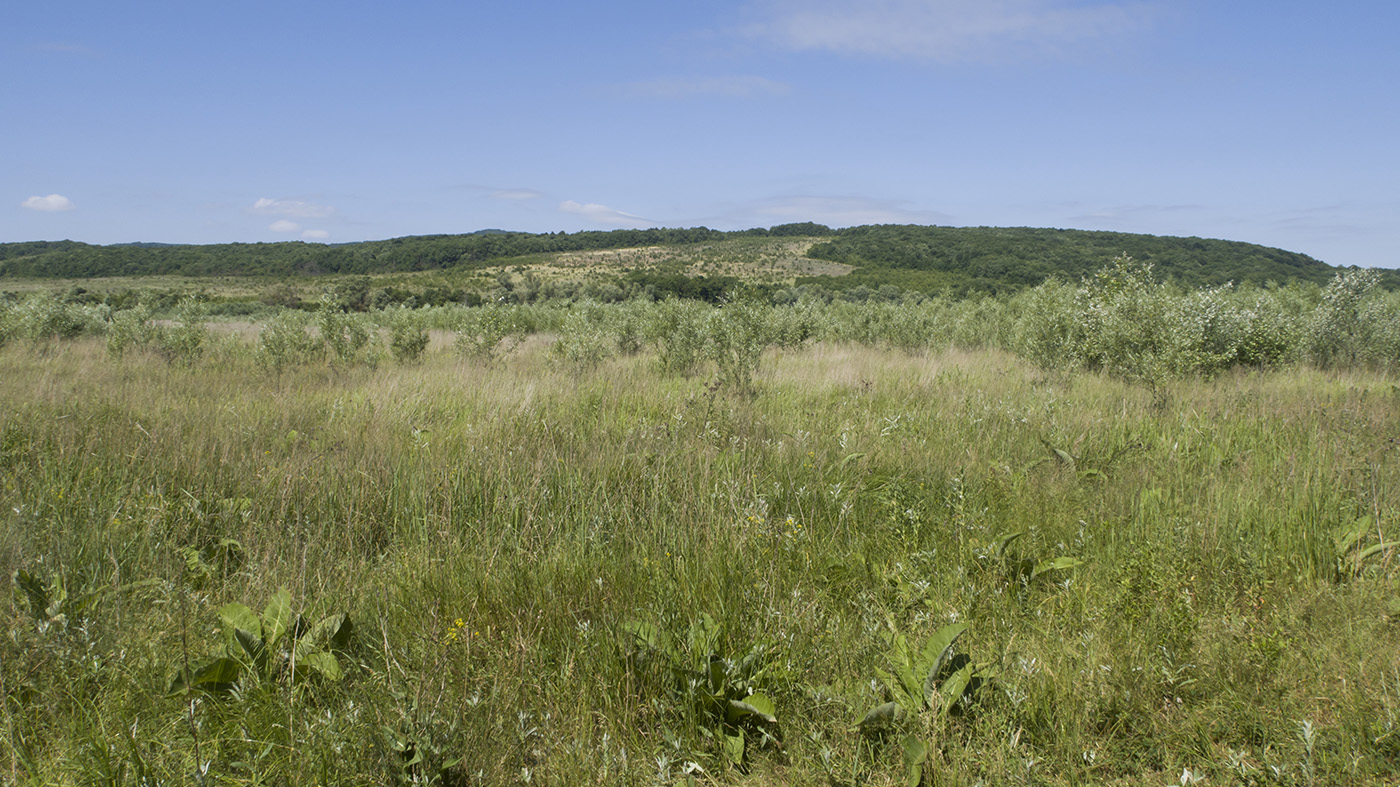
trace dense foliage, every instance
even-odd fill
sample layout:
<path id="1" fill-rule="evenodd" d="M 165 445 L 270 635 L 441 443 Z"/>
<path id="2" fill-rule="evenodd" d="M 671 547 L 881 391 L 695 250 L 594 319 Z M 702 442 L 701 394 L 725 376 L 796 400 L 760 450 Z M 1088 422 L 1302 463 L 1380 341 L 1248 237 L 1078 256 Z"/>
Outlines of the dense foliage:
<path id="1" fill-rule="evenodd" d="M 1262 369 L 1302 363 L 1325 369 L 1400 369 L 1400 294 L 1382 289 L 1378 271 L 1354 269 L 1338 272 L 1325 287 L 1297 283 L 1286 287 L 1223 286 L 1186 291 L 1158 280 L 1151 265 L 1122 256 L 1074 286 L 1054 279 L 1011 296 L 926 296 L 887 285 L 863 298 L 837 296 L 809 285 L 776 290 L 736 287 L 730 278 L 648 276 L 630 283 L 630 298 L 621 289 L 563 292 L 528 276 L 519 281 L 502 271 L 493 290 L 474 305 L 397 302 L 367 277 L 341 277 L 312 303 L 294 298 L 295 309 L 275 309 L 264 314 L 261 351 L 277 368 L 317 357 L 344 366 L 382 355 L 385 349 L 416 360 L 427 348 L 422 332 L 430 327 L 458 333 L 457 347 L 476 357 L 492 357 L 506 338 L 546 332 L 554 338 L 557 358 L 590 367 L 610 357 L 652 349 L 664 368 L 691 374 L 707 362 L 720 380 L 743 389 L 766 348 L 795 347 L 811 341 L 845 342 L 917 352 L 949 346 L 1010 351 L 1045 369 L 1102 372 L 1158 390 L 1168 381 L 1189 376 L 1213 376 L 1237 367 Z M 105 302 L 71 290 L 0 299 L 0 343 L 105 335 L 119 356 L 127 347 L 154 347 L 171 360 L 197 361 L 210 304 L 196 294 L 172 301 L 168 293 L 131 293 Z"/>
<path id="2" fill-rule="evenodd" d="M 491 231 L 457 235 L 412 236 L 379 241 L 330 245 L 300 242 L 196 245 L 132 244 L 97 246 L 70 241 L 0 244 L 0 275 L 14 277 L 84 278 L 101 276 L 194 275 L 285 276 L 295 274 L 356 274 L 467 268 L 498 260 L 553 253 L 711 242 L 735 236 L 821 234 L 821 225 L 800 224 L 730 233 L 701 228 L 594 231 L 543 234 Z"/>
<path id="3" fill-rule="evenodd" d="M 841 282 L 846 287 L 892 283 L 904 288 L 932 292 L 946 288 L 956 293 L 971 291 L 1008 292 L 1039 284 L 1054 275 L 1074 281 L 1095 271 L 1121 254 L 1153 265 L 1159 275 L 1184 287 L 1217 286 L 1231 282 L 1257 284 L 1301 281 L 1324 284 L 1335 269 L 1306 255 L 1247 243 L 1199 238 L 1182 238 L 1110 232 L 1026 228 L 965 228 L 901 225 L 882 225 L 848 228 L 811 248 L 810 257 L 858 266 L 858 270 Z"/>
<path id="4" fill-rule="evenodd" d="M 1074 282 L 1124 254 L 1155 266 L 1159 277 L 1183 287 L 1299 282 L 1325 283 L 1336 269 L 1303 254 L 1232 241 L 1052 229 L 867 226 L 835 230 L 817 224 L 805 223 L 726 233 L 705 228 L 598 231 L 538 234 L 490 231 L 461 235 L 437 235 L 332 245 L 299 242 L 202 245 L 136 244 L 97 246 L 69 241 L 0 244 L 0 278 L 78 278 L 163 275 L 284 277 L 289 275 L 368 274 L 427 271 L 470 271 L 507 264 L 527 264 L 549 259 L 547 255 L 605 250 L 702 247 L 754 237 L 812 239 L 808 257 L 856 266 L 850 276 L 805 275 L 796 282 L 842 291 L 877 290 L 885 286 L 927 293 L 1012 293 L 1057 277 Z M 722 275 L 695 282 L 681 281 L 676 270 L 654 270 L 651 264 L 636 262 L 610 272 L 658 292 L 713 301 L 732 287 L 732 279 Z M 1400 275 L 1387 270 L 1379 283 L 1386 288 L 1400 287 Z M 457 299 L 444 292 L 425 297 L 432 304 Z M 426 302 L 421 292 L 413 305 Z"/>

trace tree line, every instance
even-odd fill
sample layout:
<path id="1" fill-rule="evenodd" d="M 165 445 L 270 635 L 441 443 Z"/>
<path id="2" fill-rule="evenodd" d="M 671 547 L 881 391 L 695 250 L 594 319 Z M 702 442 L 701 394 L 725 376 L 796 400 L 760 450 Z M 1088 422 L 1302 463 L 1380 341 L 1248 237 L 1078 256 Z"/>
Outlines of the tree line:
<path id="1" fill-rule="evenodd" d="M 702 228 L 525 233 L 490 230 L 470 234 L 417 236 L 343 244 L 294 242 L 193 245 L 133 244 L 98 246 L 73 241 L 0 243 L 0 278 L 81 278 L 166 275 L 195 276 L 236 276 L 361 275 L 423 271 L 471 271 L 563 252 L 706 244 L 747 237 L 796 237 L 813 239 L 807 257 L 853 265 L 850 275 L 801 277 L 796 283 L 839 291 L 890 288 L 934 294 L 1013 293 L 1056 278 L 1076 282 L 1122 254 L 1152 265 L 1162 280 L 1187 289 L 1233 283 L 1259 285 L 1299 281 L 1322 285 L 1338 270 L 1305 254 L 1236 241 L 1062 229 L 873 225 L 838 229 L 806 222 L 730 232 Z M 672 282 L 674 272 L 631 272 L 632 278 L 682 296 L 713 300 L 719 288 L 716 282 Z M 1382 271 L 1380 282 L 1385 289 L 1400 288 L 1400 272 Z"/>

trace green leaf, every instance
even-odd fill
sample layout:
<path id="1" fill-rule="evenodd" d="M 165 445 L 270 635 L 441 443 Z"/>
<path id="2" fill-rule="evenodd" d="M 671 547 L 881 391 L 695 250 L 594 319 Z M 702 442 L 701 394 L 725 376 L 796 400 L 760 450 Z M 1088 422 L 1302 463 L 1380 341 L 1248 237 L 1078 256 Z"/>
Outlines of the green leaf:
<path id="1" fill-rule="evenodd" d="M 750 719 L 754 719 L 771 724 L 776 724 L 777 720 L 772 711 L 773 703 L 761 694 L 754 694 L 742 701 L 733 699 L 728 700 L 725 716 L 725 721 L 730 724 L 737 724 Z"/>
<path id="2" fill-rule="evenodd" d="M 237 602 L 228 604 L 221 608 L 218 613 L 223 623 L 223 627 L 231 642 L 236 630 L 241 629 L 254 635 L 259 639 L 263 639 L 263 632 L 261 619 L 249 607 Z"/>
<path id="3" fill-rule="evenodd" d="M 894 677 L 877 670 L 877 675 L 881 677 L 896 698 L 907 698 L 911 705 L 917 704 L 920 693 L 920 683 L 914 672 L 916 665 L 908 646 L 907 638 L 900 633 L 892 636 L 888 658 L 894 671 Z M 898 678 L 897 684 L 893 678 Z"/>
<path id="4" fill-rule="evenodd" d="M 223 657 L 189 667 L 187 680 L 186 670 L 180 669 L 172 680 L 167 692 L 167 696 L 186 694 L 195 690 L 213 693 L 224 693 L 231 689 L 242 670 L 242 664 L 231 658 Z"/>
<path id="5" fill-rule="evenodd" d="M 754 692 L 745 699 L 745 703 L 752 707 L 765 717 L 765 720 L 771 723 L 776 723 L 776 707 L 774 702 L 763 693 Z"/>
<path id="6" fill-rule="evenodd" d="M 876 676 L 885 687 L 891 696 L 900 699 L 905 699 L 914 700 L 918 697 L 908 695 L 903 686 L 896 677 L 882 669 L 876 667 L 875 672 Z"/>
<path id="7" fill-rule="evenodd" d="M 702 613 L 700 617 L 691 623 L 689 634 L 690 653 L 692 658 L 699 659 L 702 663 L 716 652 L 716 647 L 720 634 L 720 627 L 709 613 Z"/>
<path id="8" fill-rule="evenodd" d="M 622 625 L 623 630 L 630 634 L 639 644 L 654 650 L 660 650 L 662 639 L 660 630 L 652 623 L 640 621 L 630 621 Z"/>
<path id="9" fill-rule="evenodd" d="M 252 633 L 239 628 L 234 630 L 234 639 L 242 648 L 256 668 L 261 672 L 265 670 L 267 658 L 267 650 L 262 640 Z"/>
<path id="10" fill-rule="evenodd" d="M 1337 557 L 1343 557 L 1358 545 L 1361 539 L 1370 528 L 1372 521 L 1371 516 L 1366 516 L 1347 526 L 1339 528 L 1334 532 L 1335 553 Z"/>
<path id="11" fill-rule="evenodd" d="M 316 622 L 299 639 L 296 646 L 297 652 L 311 652 L 323 650 L 345 650 L 348 645 L 353 628 L 348 615 L 344 613 L 329 615 Z"/>
<path id="12" fill-rule="evenodd" d="M 25 570 L 21 569 L 15 571 L 12 575 L 13 583 L 24 593 L 32 615 L 36 620 L 45 620 L 49 603 L 49 585 L 45 581 Z"/>
<path id="13" fill-rule="evenodd" d="M 1030 579 L 1033 580 L 1045 572 L 1075 568 L 1083 564 L 1083 560 L 1073 557 L 1064 556 L 1046 560 L 1037 564 L 1031 572 Z"/>
<path id="14" fill-rule="evenodd" d="M 291 602 L 291 595 L 286 588 L 282 588 L 270 599 L 262 614 L 263 627 L 262 638 L 269 649 L 275 648 L 292 621 Z"/>
<path id="15" fill-rule="evenodd" d="M 725 734 L 723 744 L 723 754 L 727 762 L 737 767 L 742 765 L 744 754 L 745 742 L 743 732 L 732 735 Z"/>
<path id="16" fill-rule="evenodd" d="M 975 671 L 974 665 L 970 663 L 955 672 L 944 681 L 938 690 L 942 700 L 939 712 L 946 715 L 957 701 L 962 697 L 974 675 Z"/>
<path id="17" fill-rule="evenodd" d="M 1025 531 L 1017 531 L 1002 537 L 996 543 L 996 553 L 999 558 L 1005 558 L 1007 551 L 1011 544 L 1020 538 L 1025 535 Z"/>
<path id="18" fill-rule="evenodd" d="M 906 710 L 899 702 L 887 702 L 872 709 L 858 722 L 858 727 L 862 733 L 871 736 L 892 728 L 908 714 Z"/>
<path id="19" fill-rule="evenodd" d="M 920 696 L 925 706 L 929 708 L 935 707 L 933 698 L 937 691 L 937 680 L 944 665 L 951 656 L 957 639 L 968 629 L 969 625 L 965 623 L 956 623 L 942 628 L 929 638 L 925 645 L 922 660 L 927 669 Z"/>
<path id="20" fill-rule="evenodd" d="M 725 660 L 721 657 L 712 653 L 709 657 L 708 669 L 706 673 L 710 690 L 716 694 L 724 693 L 728 683 L 727 666 Z"/>
<path id="21" fill-rule="evenodd" d="M 334 681 L 339 681 L 343 675 L 338 661 L 334 655 L 326 651 L 319 651 L 302 655 L 295 661 L 298 671 L 316 674 L 327 680 Z"/>
<path id="22" fill-rule="evenodd" d="M 902 741 L 902 761 L 906 770 L 905 787 L 918 787 L 922 780 L 923 766 L 928 756 L 928 749 L 926 744 L 914 735 L 910 735 Z"/>
<path id="23" fill-rule="evenodd" d="M 1357 558 L 1358 562 L 1363 561 L 1387 549 L 1396 547 L 1400 542 L 1392 541 L 1388 542 L 1382 542 L 1371 546 L 1359 552 Z"/>

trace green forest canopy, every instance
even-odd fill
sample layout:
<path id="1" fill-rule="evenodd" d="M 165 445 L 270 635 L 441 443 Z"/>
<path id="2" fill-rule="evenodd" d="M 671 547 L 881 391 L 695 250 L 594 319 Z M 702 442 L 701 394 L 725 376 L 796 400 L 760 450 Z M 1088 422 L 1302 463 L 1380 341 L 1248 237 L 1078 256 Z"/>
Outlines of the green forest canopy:
<path id="1" fill-rule="evenodd" d="M 842 289 L 888 285 L 927 292 L 1009 292 L 1038 284 L 1053 276 L 1075 281 L 1122 254 L 1153 264 L 1159 277 L 1190 287 L 1224 284 L 1302 281 L 1325 284 L 1337 269 L 1304 254 L 1235 241 L 1060 229 L 873 225 L 836 230 L 811 222 L 732 232 L 704 228 L 595 231 L 538 234 L 489 230 L 470 234 L 417 236 L 334 245 L 299 242 L 172 245 L 147 243 L 98 246 L 73 241 L 0 243 L 0 278 L 81 278 L 168 275 L 199 276 L 284 276 L 332 274 L 368 274 L 436 270 L 471 270 L 500 265 L 512 259 L 563 252 L 719 243 L 726 240 L 759 236 L 812 238 L 808 257 L 856 266 L 848 277 L 813 276 L 798 281 Z M 1388 288 L 1400 287 L 1400 273 L 1388 270 L 1382 279 Z"/>

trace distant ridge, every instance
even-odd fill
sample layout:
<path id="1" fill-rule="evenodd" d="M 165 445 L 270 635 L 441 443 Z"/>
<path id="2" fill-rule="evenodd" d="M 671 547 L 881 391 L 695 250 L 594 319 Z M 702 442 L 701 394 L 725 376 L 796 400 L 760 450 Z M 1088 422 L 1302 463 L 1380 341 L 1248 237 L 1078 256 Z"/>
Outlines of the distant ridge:
<path id="1" fill-rule="evenodd" d="M 808 277 L 798 280 L 840 288 L 889 285 L 928 292 L 1011 292 L 1056 277 L 1077 281 L 1123 253 L 1154 265 L 1159 277 L 1192 287 L 1236 283 L 1327 282 L 1338 270 L 1305 254 L 1235 241 L 1061 229 L 871 225 L 836 230 L 808 222 L 732 232 L 704 228 L 591 231 L 572 233 L 522 233 L 490 228 L 464 234 L 415 236 L 339 244 L 291 242 L 198 245 L 139 242 L 100 246 L 65 240 L 0 244 L 0 278 L 84 278 L 162 275 L 283 277 L 299 275 L 362 274 L 439 270 L 470 270 L 505 264 L 534 264 L 560 252 L 738 242 L 747 238 L 810 238 L 807 257 L 854 266 L 848 277 Z M 1382 282 L 1391 289 L 1400 286 L 1400 273 L 1385 270 Z"/>

